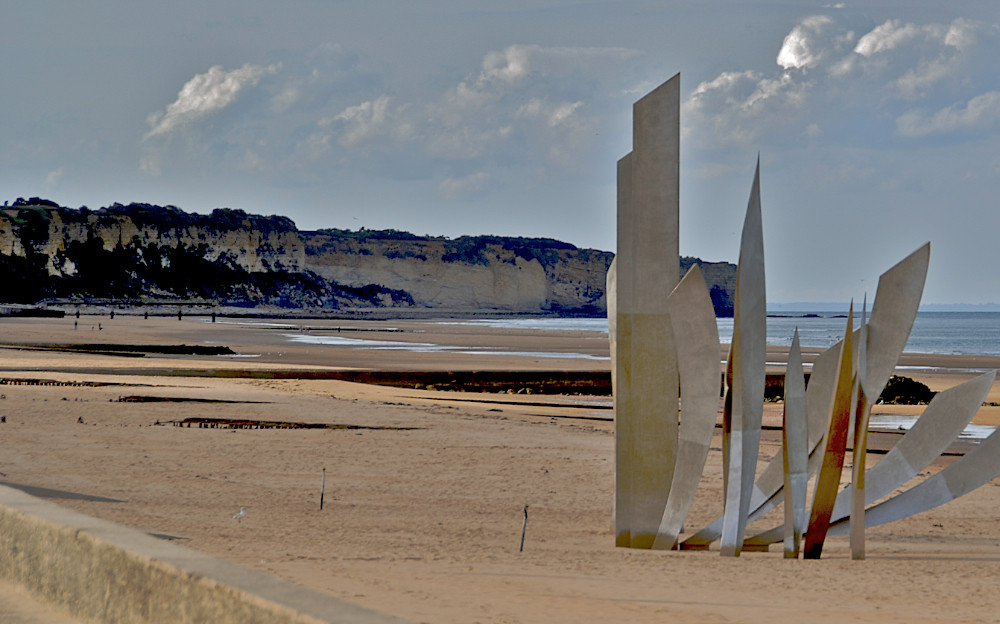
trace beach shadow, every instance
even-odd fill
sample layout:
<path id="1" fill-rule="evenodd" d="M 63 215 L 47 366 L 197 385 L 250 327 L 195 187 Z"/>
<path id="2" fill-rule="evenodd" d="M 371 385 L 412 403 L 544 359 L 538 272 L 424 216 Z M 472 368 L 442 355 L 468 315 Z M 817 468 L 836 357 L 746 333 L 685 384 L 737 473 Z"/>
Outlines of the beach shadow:
<path id="1" fill-rule="evenodd" d="M 156 538 L 167 541 L 184 540 L 188 540 L 191 538 L 170 535 L 158 533 L 153 533 L 151 532 L 146 534 Z"/>
<path id="2" fill-rule="evenodd" d="M 0 485 L 16 489 L 35 497 L 51 499 L 59 499 L 80 500 L 92 502 L 119 503 L 124 503 L 128 501 L 99 496 L 42 487 L 13 483 L 5 481 L 0 481 Z"/>

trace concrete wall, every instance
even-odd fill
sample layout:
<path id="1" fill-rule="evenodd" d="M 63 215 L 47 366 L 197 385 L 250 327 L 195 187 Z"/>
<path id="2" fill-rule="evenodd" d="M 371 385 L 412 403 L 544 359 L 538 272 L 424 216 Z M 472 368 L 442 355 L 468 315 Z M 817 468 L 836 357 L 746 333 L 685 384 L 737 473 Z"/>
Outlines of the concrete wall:
<path id="1" fill-rule="evenodd" d="M 400 620 L 353 605 L 226 561 L 215 559 L 134 530 L 69 510 L 0 485 L 0 577 L 20 585 L 42 601 L 64 608 L 82 620 L 104 623 L 312 624 L 338 622 L 364 624 L 399 624 Z"/>

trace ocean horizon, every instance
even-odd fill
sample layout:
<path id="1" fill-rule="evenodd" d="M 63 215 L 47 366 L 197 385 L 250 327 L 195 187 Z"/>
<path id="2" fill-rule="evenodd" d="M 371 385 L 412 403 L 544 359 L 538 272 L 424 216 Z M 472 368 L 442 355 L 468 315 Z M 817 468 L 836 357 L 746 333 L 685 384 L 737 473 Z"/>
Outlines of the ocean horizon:
<path id="1" fill-rule="evenodd" d="M 977 355 L 1000 356 L 1000 311 L 932 311 L 922 310 L 918 312 L 905 352 L 954 355 Z M 767 321 L 767 345 L 790 347 L 795 330 L 799 331 L 800 342 L 803 347 L 828 348 L 843 338 L 846 325 L 847 308 L 833 311 L 769 309 Z M 561 331 L 608 331 L 606 318 L 565 318 L 533 317 L 523 318 L 483 319 L 446 322 L 515 329 L 531 329 Z M 717 318 L 720 342 L 731 343 L 733 328 L 733 318 Z M 860 319 L 860 311 L 856 310 L 855 327 Z"/>

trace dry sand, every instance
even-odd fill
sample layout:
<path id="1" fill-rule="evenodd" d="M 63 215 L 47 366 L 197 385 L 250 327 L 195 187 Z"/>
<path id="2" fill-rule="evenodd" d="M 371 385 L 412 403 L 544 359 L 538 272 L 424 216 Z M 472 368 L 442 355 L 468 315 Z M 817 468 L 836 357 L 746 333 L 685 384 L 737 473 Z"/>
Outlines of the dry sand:
<path id="1" fill-rule="evenodd" d="M 613 427 L 606 401 L 572 397 L 448 393 L 369 386 L 338 381 L 209 378 L 166 375 L 184 369 L 373 368 L 397 370 L 524 369 L 606 369 L 609 361 L 445 352 L 378 351 L 290 344 L 286 335 L 299 330 L 193 320 L 83 317 L 74 331 L 73 320 L 0 320 L 0 343 L 224 344 L 245 357 L 125 357 L 0 348 L 0 378 L 104 382 L 118 385 L 1 385 L 0 481 L 40 488 L 62 505 L 175 540 L 188 547 L 233 560 L 317 590 L 417 622 L 949 622 L 1000 621 L 995 580 L 1000 574 L 1000 491 L 997 481 L 943 507 L 868 532 L 868 560 L 851 561 L 846 540 L 829 539 L 822 561 L 784 560 L 779 548 L 731 559 L 712 552 L 655 552 L 615 548 L 610 524 L 613 476 Z M 430 323 L 295 321 L 312 335 L 337 335 L 464 346 L 486 346 L 607 356 L 606 336 L 506 330 Z M 187 417 L 241 418 L 358 425 L 372 429 L 238 430 L 177 427 L 168 423 Z M 716 439 L 687 529 L 698 529 L 721 510 L 721 453 Z M 948 372 L 908 373 L 941 390 L 998 361 L 908 356 L 915 364 L 948 366 Z M 225 400 L 230 402 L 118 402 L 129 395 Z M 761 454 L 765 460 L 778 451 L 777 436 L 765 433 Z M 993 407 L 984 409 L 976 420 L 994 425 L 999 420 Z M 529 514 L 524 551 L 519 552 L 524 506 Z M 322 469 L 326 469 L 325 509 L 318 510 Z M 406 330 L 388 333 L 344 331 L 348 328 Z M 781 406 L 768 406 L 767 420 L 777 421 Z M 244 521 L 231 519 L 242 505 L 248 509 Z"/>

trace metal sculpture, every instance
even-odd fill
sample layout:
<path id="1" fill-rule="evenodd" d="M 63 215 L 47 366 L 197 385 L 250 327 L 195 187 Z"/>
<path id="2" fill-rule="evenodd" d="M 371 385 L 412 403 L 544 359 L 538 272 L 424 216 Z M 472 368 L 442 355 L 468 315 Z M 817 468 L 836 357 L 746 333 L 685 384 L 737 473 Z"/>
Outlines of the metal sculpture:
<path id="1" fill-rule="evenodd" d="M 875 502 L 901 487 L 925 469 L 946 450 L 951 443 L 960 436 L 965 427 L 972 419 L 986 397 L 995 379 L 996 373 L 991 371 L 959 385 L 937 393 L 922 414 L 913 425 L 877 464 L 866 472 L 868 486 L 865 490 L 866 505 Z M 850 517 L 853 488 L 849 486 L 838 494 L 831 517 L 831 526 L 842 526 Z M 784 529 L 780 526 L 758 534 L 746 540 L 744 548 L 758 549 L 782 540 Z"/>
<path id="2" fill-rule="evenodd" d="M 822 440 L 832 407 L 833 391 L 835 386 L 840 344 L 839 343 L 819 356 L 814 362 L 809 384 L 806 390 L 807 436 L 810 453 L 808 474 L 815 474 L 821 454 L 814 451 Z M 783 463 L 780 456 L 775 456 L 761 474 L 755 485 L 751 502 L 751 512 L 748 517 L 748 522 L 752 522 L 781 503 L 783 499 Z M 706 549 L 721 535 L 722 520 L 721 515 L 707 526 L 684 540 L 680 545 L 681 549 L 701 550 Z M 744 547 L 755 546 L 752 540 L 745 540 Z"/>
<path id="3" fill-rule="evenodd" d="M 758 160 L 742 233 L 734 302 L 734 326 L 730 356 L 731 375 L 727 375 L 728 392 L 723 433 L 725 500 L 722 530 L 721 551 L 723 555 L 738 555 L 742 548 L 750 505 L 759 447 L 764 394 L 766 355 L 766 318 L 762 224 L 761 216 Z"/>
<path id="4" fill-rule="evenodd" d="M 679 74 L 634 103 L 633 152 L 619 162 L 619 207 L 616 321 L 617 380 L 620 392 L 616 400 L 616 421 L 621 427 L 616 468 L 622 495 L 616 514 L 616 543 L 641 548 L 651 548 L 660 525 L 672 481 L 677 445 L 678 374 L 673 337 L 665 302 L 678 281 L 679 265 L 678 237 L 679 149 Z"/>
<path id="5" fill-rule="evenodd" d="M 710 294 L 699 266 L 694 264 L 668 298 L 667 305 L 678 356 L 680 387 L 682 401 L 676 464 L 664 513 L 653 546 L 656 550 L 676 548 L 678 535 L 694 500 L 698 484 L 706 461 L 718 411 L 719 397 L 719 337 Z"/>
<path id="6" fill-rule="evenodd" d="M 784 556 L 788 558 L 797 558 L 800 550 L 801 539 L 806 527 L 805 509 L 808 478 L 808 436 L 806 414 L 806 393 L 798 330 L 794 334 L 787 361 L 784 388 L 785 397 L 783 414 L 782 453 L 784 476 L 785 509 Z"/>
<path id="7" fill-rule="evenodd" d="M 870 394 L 877 396 L 882 392 L 904 347 L 916 316 L 929 262 L 930 245 L 925 244 L 881 275 L 879 281 L 872 313 L 868 322 L 864 361 L 866 385 Z M 829 399 L 819 399 L 825 392 L 812 393 L 814 385 L 832 378 L 822 373 L 821 360 L 830 355 L 822 355 L 814 367 L 808 401 L 811 427 L 821 418 L 824 425 L 829 417 Z M 758 549 L 781 539 L 780 527 L 753 536 L 745 542 L 745 547 Z M 903 483 L 892 484 L 887 491 L 881 480 L 888 457 L 878 463 L 871 477 L 871 487 L 881 492 L 877 499 Z M 837 520 L 845 515 L 846 496 L 842 491 L 837 498 L 832 519 Z M 959 432 L 955 432 L 948 440 L 942 441 L 941 448 L 920 465 L 921 469 L 930 463 Z M 812 463 L 815 468 L 821 455 L 814 454 Z M 818 439 L 810 435 L 810 449 Z M 766 506 L 760 509 L 765 512 L 770 508 Z M 814 474 L 812 467 L 809 474 Z"/>
<path id="8" fill-rule="evenodd" d="M 832 412 L 826 436 L 821 468 L 816 483 L 812 508 L 804 545 L 803 554 L 804 558 L 820 558 L 838 489 L 846 451 L 849 422 L 856 399 L 853 364 L 853 303 L 847 317 L 847 324 L 840 354 L 840 363 Z"/>
<path id="9" fill-rule="evenodd" d="M 872 507 L 866 511 L 866 527 L 873 527 L 929 510 L 967 494 L 1000 476 L 1000 461 L 996 460 L 1000 452 L 1000 428 L 985 440 L 945 469 L 902 493 Z M 830 535 L 841 534 L 850 528 L 850 518 L 845 518 L 831 525 Z"/>
<path id="10" fill-rule="evenodd" d="M 607 276 L 616 429 L 615 529 L 617 546 L 651 548 L 706 549 L 718 539 L 722 555 L 739 555 L 743 549 L 766 550 L 769 544 L 785 539 L 784 556 L 797 558 L 800 548 L 806 558 L 819 558 L 827 536 L 850 532 L 852 558 L 865 558 L 865 528 L 917 513 L 967 493 L 1000 474 L 1000 433 L 940 473 L 903 493 L 868 507 L 896 490 L 934 460 L 972 418 L 995 379 L 993 372 L 937 395 L 914 426 L 884 458 L 868 470 L 866 459 L 868 426 L 872 407 L 892 374 L 913 325 L 927 273 L 929 243 L 881 275 L 870 317 L 865 304 L 856 330 L 852 303 L 843 339 L 816 359 L 806 388 L 797 331 L 787 364 L 782 450 L 754 481 L 759 445 L 765 369 L 765 292 L 758 160 L 743 228 L 737 277 L 733 339 L 725 367 L 726 397 L 723 409 L 724 514 L 677 545 L 704 466 L 718 408 L 718 338 L 709 295 L 697 266 L 678 285 L 679 74 L 634 104 L 633 151 L 618 162 L 618 253 Z M 746 538 L 746 525 L 785 501 L 785 525 Z M 851 485 L 838 493 L 849 438 L 853 439 Z M 806 486 L 811 474 L 816 476 L 812 505 L 807 507 Z"/>

